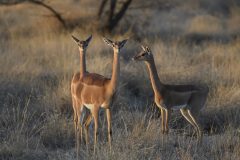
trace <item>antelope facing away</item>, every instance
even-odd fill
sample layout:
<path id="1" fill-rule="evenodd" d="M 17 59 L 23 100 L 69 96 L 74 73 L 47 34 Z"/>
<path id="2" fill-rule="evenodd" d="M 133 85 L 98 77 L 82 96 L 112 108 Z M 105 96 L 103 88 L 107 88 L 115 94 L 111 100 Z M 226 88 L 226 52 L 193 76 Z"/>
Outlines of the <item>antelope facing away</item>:
<path id="1" fill-rule="evenodd" d="M 97 141 L 98 129 L 98 116 L 100 108 L 105 108 L 106 112 L 108 127 L 108 138 L 110 149 L 111 151 L 111 142 L 112 136 L 111 138 L 112 133 L 111 126 L 111 113 L 110 109 L 114 93 L 115 93 L 118 85 L 119 74 L 120 70 L 119 55 L 120 51 L 126 42 L 128 40 L 124 40 L 119 42 L 114 42 L 108 39 L 104 38 L 102 39 L 113 48 L 114 54 L 112 69 L 112 75 L 111 79 L 105 77 L 101 75 L 94 73 L 89 73 L 85 72 L 85 74 L 81 77 L 79 73 L 78 76 L 74 76 L 72 83 L 72 89 L 71 91 L 75 101 L 77 108 L 76 113 L 77 111 L 77 117 L 79 122 L 81 115 L 84 105 L 92 113 L 88 115 L 84 123 L 85 133 L 86 142 L 88 147 L 89 139 L 89 126 L 93 116 L 94 122 L 94 153 L 95 153 Z M 78 126 L 81 125 L 78 121 Z"/>
<path id="2" fill-rule="evenodd" d="M 152 86 L 154 93 L 154 100 L 157 106 L 160 108 L 161 112 L 162 122 L 162 126 L 161 130 L 163 134 L 167 134 L 169 129 L 168 126 L 168 122 L 171 114 L 171 110 L 180 110 L 182 114 L 185 118 L 195 129 L 197 133 L 198 140 L 201 140 L 202 134 L 198 124 L 197 119 L 199 112 L 204 105 L 208 94 L 208 87 L 206 86 L 182 85 L 171 85 L 163 84 L 160 80 L 158 76 L 157 71 L 154 60 L 151 50 L 147 47 L 142 46 L 143 51 L 136 55 L 132 60 L 140 61 L 144 61 L 148 69 L 149 74 Z"/>
<path id="3" fill-rule="evenodd" d="M 82 140 L 82 127 L 79 117 L 79 111 L 81 108 L 83 104 L 77 99 L 76 94 L 76 89 L 77 87 L 79 92 L 83 87 L 83 85 L 81 82 L 82 77 L 83 77 L 88 73 L 86 67 L 86 59 L 85 61 L 86 52 L 88 45 L 92 38 L 92 35 L 90 35 L 85 41 L 81 41 L 77 38 L 73 36 L 72 37 L 73 39 L 77 44 L 79 48 L 80 60 L 80 72 L 74 74 L 71 83 L 71 88 L 72 100 L 74 115 L 75 136 L 76 141 L 76 148 L 80 148 L 79 147 L 79 136 L 78 131 L 80 131 L 81 138 Z M 78 154 L 78 149 L 77 150 L 77 156 Z M 89 114 L 89 112 L 85 112 L 88 114 Z M 84 119 L 83 121 L 85 121 Z"/>

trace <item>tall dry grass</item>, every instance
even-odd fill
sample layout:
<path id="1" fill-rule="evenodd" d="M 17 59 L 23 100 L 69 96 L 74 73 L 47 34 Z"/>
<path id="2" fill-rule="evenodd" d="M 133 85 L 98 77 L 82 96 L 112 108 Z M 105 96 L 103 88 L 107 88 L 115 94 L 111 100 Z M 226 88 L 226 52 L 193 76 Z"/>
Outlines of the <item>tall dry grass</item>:
<path id="1" fill-rule="evenodd" d="M 156 26 L 151 29 L 152 21 L 146 30 L 139 30 L 142 43 L 149 45 L 154 55 L 160 79 L 165 83 L 172 84 L 208 84 L 210 91 L 206 106 L 201 112 L 200 121 L 204 135 L 202 144 L 198 145 L 192 127 L 182 118 L 178 112 L 174 112 L 171 118 L 169 135 L 161 135 L 160 130 L 160 114 L 153 102 L 153 94 L 146 67 L 143 63 L 136 63 L 131 61 L 131 57 L 140 51 L 139 43 L 130 38 L 121 54 L 121 69 L 120 84 L 116 100 L 113 106 L 113 150 L 110 154 L 107 142 L 105 111 L 100 112 L 100 137 L 96 157 L 87 153 L 85 144 L 81 144 L 81 159 L 201 159 L 238 159 L 240 143 L 239 107 L 240 103 L 240 39 L 237 38 L 222 42 L 209 39 L 200 43 L 191 43 L 185 40 L 185 35 L 196 31 L 203 34 L 209 33 L 207 22 L 212 20 L 211 16 L 190 17 L 192 31 L 187 29 L 189 23 L 176 25 L 185 32 L 178 33 L 178 29 L 173 27 L 172 30 L 176 30 L 175 38 L 167 39 L 162 35 L 163 31 L 155 30 Z M 13 8 L 0 8 L 1 23 L 0 32 L 1 37 L 0 42 L 0 153 L 0 159 L 59 159 L 75 159 L 74 136 L 70 91 L 70 83 L 73 73 L 79 71 L 79 57 L 77 47 L 71 38 L 71 33 L 84 40 L 90 33 L 77 28 L 73 33 L 52 32 L 51 27 L 42 29 L 27 25 L 36 21 L 28 17 L 23 25 L 20 20 L 21 16 L 17 10 L 13 11 Z M 102 40 L 98 33 L 94 33 L 92 41 L 87 52 L 87 71 L 99 73 L 108 77 L 111 77 L 112 51 Z M 168 14 L 161 12 L 166 18 L 177 13 L 182 13 L 183 19 L 190 18 L 185 12 L 192 12 L 187 5 L 176 5 L 177 7 Z M 234 8 L 227 23 L 233 23 L 239 19 Z M 117 35 L 111 39 L 123 39 L 134 33 L 130 31 L 125 35 Z M 229 28 L 229 33 L 236 35 L 238 30 Z M 209 28 L 221 34 L 223 30 Z M 199 9 L 203 4 L 195 5 L 195 9 Z M 67 5 L 79 4 L 72 1 Z M 92 3 L 84 2 L 85 7 Z M 197 24 L 203 21 L 202 27 Z M 147 27 L 139 25 L 139 29 Z M 165 27 L 172 24 L 168 22 Z M 174 17 L 169 19 L 174 22 Z M 151 32 L 156 33 L 153 37 Z M 159 12 L 155 10 L 154 14 Z"/>

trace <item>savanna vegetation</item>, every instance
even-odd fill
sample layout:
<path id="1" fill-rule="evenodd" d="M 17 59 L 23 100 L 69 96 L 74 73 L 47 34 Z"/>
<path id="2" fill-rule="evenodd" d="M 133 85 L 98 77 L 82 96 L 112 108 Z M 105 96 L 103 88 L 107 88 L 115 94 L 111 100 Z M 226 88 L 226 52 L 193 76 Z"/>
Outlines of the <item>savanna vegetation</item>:
<path id="1" fill-rule="evenodd" d="M 80 159 L 157 159 L 161 160 L 222 159 L 237 160 L 240 156 L 240 33 L 240 3 L 236 0 L 227 1 L 223 0 L 188 0 L 184 1 L 170 0 L 133 0 L 117 1 L 105 0 L 101 1 L 87 0 L 67 0 L 63 1 L 49 0 L 26 0 L 12 1 L 0 0 L 0 159 L 15 160 L 38 160 L 47 159 L 55 160 L 76 159 L 72 104 L 71 100 L 70 87 L 72 75 L 80 70 L 78 47 L 71 38 L 71 34 L 85 40 L 91 33 L 93 37 L 87 51 L 87 70 L 109 77 L 111 76 L 113 52 L 102 40 L 102 35 L 114 40 L 129 39 L 121 53 L 120 84 L 117 91 L 117 97 L 112 107 L 113 147 L 110 154 L 107 140 L 107 128 L 104 110 L 100 111 L 100 121 L 99 142 L 95 156 L 87 153 L 85 143 L 81 144 Z M 170 133 L 166 135 L 161 134 L 160 127 L 161 122 L 160 113 L 153 101 L 153 93 L 145 64 L 131 61 L 132 57 L 141 50 L 140 44 L 149 45 L 154 55 L 159 77 L 164 83 L 173 84 L 206 84 L 209 88 L 209 93 L 206 104 L 199 117 L 201 127 L 204 134 L 202 143 L 198 144 L 192 126 L 177 112 L 173 112 L 170 122 Z M 90 153 L 92 152 L 93 142 L 91 138 Z M 93 134 L 93 125 L 89 129 Z"/>

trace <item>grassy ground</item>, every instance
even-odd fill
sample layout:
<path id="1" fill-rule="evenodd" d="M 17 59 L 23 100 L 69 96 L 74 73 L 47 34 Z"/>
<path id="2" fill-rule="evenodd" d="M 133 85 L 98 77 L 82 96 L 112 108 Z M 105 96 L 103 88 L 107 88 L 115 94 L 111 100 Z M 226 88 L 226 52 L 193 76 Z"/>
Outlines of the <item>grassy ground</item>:
<path id="1" fill-rule="evenodd" d="M 178 112 L 174 112 L 171 118 L 169 135 L 161 135 L 160 130 L 160 114 L 153 102 L 153 94 L 146 68 L 143 63 L 132 62 L 131 58 L 140 50 L 139 44 L 134 38 L 130 38 L 121 54 L 121 73 L 120 84 L 117 98 L 113 106 L 113 150 L 110 154 L 107 143 L 106 120 L 103 110 L 100 114 L 100 127 L 99 144 L 95 158 L 91 154 L 87 154 L 85 144 L 81 145 L 81 159 L 157 159 L 161 160 L 176 159 L 186 160 L 195 159 L 239 159 L 240 155 L 240 115 L 240 45 L 239 32 L 240 8 L 237 3 L 225 5 L 224 1 L 216 0 L 216 4 L 206 5 L 206 1 L 197 1 L 193 3 L 180 4 L 174 1 L 169 2 L 170 10 L 161 10 L 157 8 L 140 10 L 133 8 L 126 14 L 130 17 L 136 15 L 143 21 L 139 22 L 134 18 L 132 28 L 124 35 L 117 35 L 111 39 L 122 39 L 130 36 L 141 39 L 141 43 L 148 44 L 153 51 L 160 79 L 165 83 L 174 84 L 208 84 L 210 91 L 207 102 L 200 116 L 201 127 L 204 133 L 203 143 L 198 145 L 192 128 Z M 0 8 L 0 92 L 0 159 L 22 159 L 26 160 L 35 159 L 49 159 L 54 160 L 75 159 L 73 120 L 72 115 L 70 88 L 71 75 L 79 70 L 79 58 L 77 46 L 71 39 L 71 33 L 85 39 L 91 32 L 79 28 L 70 33 L 56 31 L 58 26 L 54 18 L 35 15 L 46 13 L 40 8 L 34 12 L 33 6 L 23 5 Z M 112 50 L 101 40 L 101 35 L 93 31 L 93 39 L 89 46 L 87 54 L 87 70 L 111 77 Z M 93 13 L 93 2 L 82 1 L 85 11 L 82 17 L 91 17 Z M 76 4 L 80 2 L 68 1 L 66 7 L 74 7 L 73 13 L 77 12 Z M 124 29 L 124 25 L 130 22 L 126 17 L 121 23 L 119 28 Z M 63 15 L 70 20 L 79 17 L 67 13 Z M 58 8 L 64 10 L 63 4 L 58 4 Z M 228 15 L 222 6 L 228 6 Z M 58 3 L 53 0 L 52 4 Z M 134 5 L 139 4 L 134 1 Z"/>

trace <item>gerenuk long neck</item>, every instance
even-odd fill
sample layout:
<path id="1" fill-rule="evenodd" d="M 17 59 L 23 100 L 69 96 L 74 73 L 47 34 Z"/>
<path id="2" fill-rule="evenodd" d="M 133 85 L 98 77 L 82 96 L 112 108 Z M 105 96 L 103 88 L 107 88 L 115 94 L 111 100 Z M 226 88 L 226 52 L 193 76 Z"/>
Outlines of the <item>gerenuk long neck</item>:
<path id="1" fill-rule="evenodd" d="M 119 49 L 114 49 L 114 54 L 112 68 L 112 76 L 110 82 L 110 86 L 112 87 L 110 87 L 112 92 L 115 92 L 116 88 L 117 88 L 120 71 L 119 55 Z"/>
<path id="2" fill-rule="evenodd" d="M 86 62 L 85 58 L 86 50 L 79 49 L 80 55 L 80 77 L 83 77 L 85 75 L 86 71 Z"/>
<path id="3" fill-rule="evenodd" d="M 153 89 L 155 94 L 160 95 L 161 95 L 162 92 L 164 88 L 164 85 L 160 80 L 158 76 L 158 75 L 157 71 L 156 66 L 153 58 L 152 60 L 145 62 L 147 66 L 151 82 L 152 86 Z"/>

